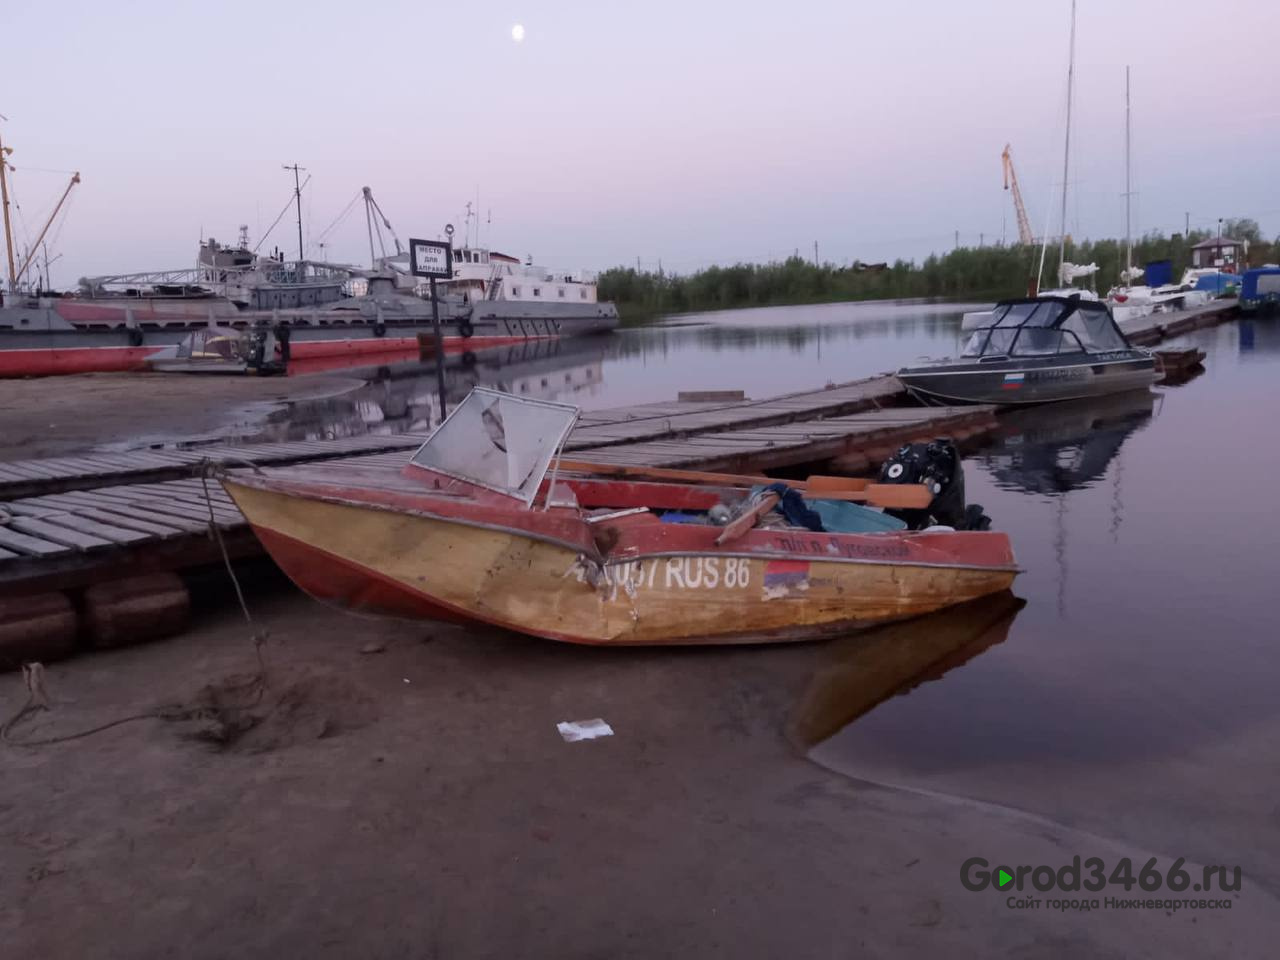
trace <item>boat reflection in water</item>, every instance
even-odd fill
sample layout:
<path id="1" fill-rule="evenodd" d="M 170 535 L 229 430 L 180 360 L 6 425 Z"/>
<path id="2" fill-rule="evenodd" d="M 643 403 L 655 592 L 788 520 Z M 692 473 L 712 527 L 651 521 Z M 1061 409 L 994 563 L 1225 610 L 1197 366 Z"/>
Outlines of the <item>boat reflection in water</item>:
<path id="1" fill-rule="evenodd" d="M 387 435 L 428 431 L 441 420 L 435 362 L 412 362 L 344 370 L 343 374 L 367 380 L 364 386 L 331 398 L 295 402 L 269 417 L 266 425 L 250 439 L 266 442 L 339 438 L 364 434 Z M 596 338 L 574 338 L 559 340 L 536 340 L 445 358 L 446 397 L 450 408 L 462 401 L 475 386 L 490 386 L 521 397 L 577 403 L 597 392 L 601 384 L 606 345 Z"/>
<path id="2" fill-rule="evenodd" d="M 1243 318 L 1237 323 L 1235 332 L 1238 337 L 1237 348 L 1240 358 L 1251 361 L 1261 361 L 1267 359 L 1267 355 L 1280 354 L 1280 318 L 1270 317 L 1261 318 Z M 1228 326 L 1224 330 L 1231 330 Z"/>
<path id="3" fill-rule="evenodd" d="M 1156 395 L 1146 389 L 1102 397 L 1071 401 L 1008 412 L 1001 416 L 995 444 L 983 450 L 975 459 L 985 467 L 1000 487 L 1053 496 L 1089 486 L 1101 479 L 1127 439 L 1153 418 Z"/>
<path id="4" fill-rule="evenodd" d="M 906 695 L 925 682 L 938 680 L 1006 639 L 1010 628 L 1025 601 L 1005 591 L 920 618 L 882 627 L 829 644 L 826 664 L 815 673 L 792 715 L 789 732 L 793 741 L 806 749 L 819 745 L 891 697 Z"/>

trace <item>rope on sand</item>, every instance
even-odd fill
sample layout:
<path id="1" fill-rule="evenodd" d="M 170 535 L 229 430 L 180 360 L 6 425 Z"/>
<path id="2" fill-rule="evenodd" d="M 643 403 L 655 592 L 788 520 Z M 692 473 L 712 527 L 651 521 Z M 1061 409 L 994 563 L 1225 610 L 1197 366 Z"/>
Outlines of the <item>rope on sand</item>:
<path id="1" fill-rule="evenodd" d="M 267 670 L 263 650 L 270 633 L 266 628 L 258 628 L 249 609 L 214 514 L 208 484 L 209 477 L 218 478 L 226 472 L 218 462 L 203 460 L 197 466 L 208 511 L 208 527 L 211 535 L 216 541 L 246 623 L 253 629 L 252 639 L 258 664 L 258 672 L 242 684 L 245 689 L 255 691 L 251 701 L 242 705 L 183 707 L 162 707 L 115 719 L 88 729 L 69 734 L 32 740 L 19 740 L 12 737 L 13 730 L 26 719 L 38 713 L 51 711 L 45 680 L 45 666 L 37 662 L 22 664 L 22 674 L 28 697 L 21 708 L 0 727 L 0 741 L 12 747 L 38 747 L 78 740 L 128 723 L 151 719 L 175 722 L 219 718 L 220 714 L 248 711 L 259 705 L 268 686 Z M 0 510 L 0 524 L 8 518 Z M 245 464 L 260 472 L 254 464 Z"/>

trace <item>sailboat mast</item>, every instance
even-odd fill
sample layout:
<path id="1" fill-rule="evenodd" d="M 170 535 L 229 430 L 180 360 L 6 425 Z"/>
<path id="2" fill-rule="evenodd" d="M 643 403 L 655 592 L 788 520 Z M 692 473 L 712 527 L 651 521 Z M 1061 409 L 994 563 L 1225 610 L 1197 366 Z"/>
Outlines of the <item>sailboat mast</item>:
<path id="1" fill-rule="evenodd" d="M 9 200 L 7 180 L 7 155 L 12 152 L 12 148 L 5 148 L 0 141 L 0 205 L 3 209 L 3 219 L 7 259 L 9 286 L 10 292 L 16 289 L 16 272 L 9 206 Z"/>
<path id="2" fill-rule="evenodd" d="M 1131 197 L 1131 119 L 1130 96 L 1130 67 L 1126 65 L 1126 108 L 1125 147 L 1126 169 L 1125 173 L 1126 225 L 1126 271 L 1124 282 L 1127 286 L 1133 265 L 1132 250 Z"/>
<path id="3" fill-rule="evenodd" d="M 1074 73 L 1074 58 L 1076 31 L 1076 0 L 1072 0 L 1067 95 L 1066 128 L 1064 147 L 1063 182 L 1062 188 L 1061 215 L 1062 234 L 1060 244 L 1059 279 L 1062 283 L 1062 270 L 1065 259 L 1068 179 L 1072 116 Z"/>

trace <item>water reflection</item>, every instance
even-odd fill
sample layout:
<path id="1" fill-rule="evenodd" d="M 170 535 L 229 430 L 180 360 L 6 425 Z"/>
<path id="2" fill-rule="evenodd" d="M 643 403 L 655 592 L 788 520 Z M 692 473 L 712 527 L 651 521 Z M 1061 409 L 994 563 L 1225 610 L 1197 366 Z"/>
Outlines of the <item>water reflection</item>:
<path id="1" fill-rule="evenodd" d="M 1238 332 L 1238 350 L 1242 359 L 1261 359 L 1266 355 L 1280 354 L 1280 318 L 1274 317 L 1241 319 L 1237 324 Z"/>
<path id="2" fill-rule="evenodd" d="M 1128 438 L 1152 420 L 1157 396 L 1147 389 L 1114 395 L 1038 406 L 1002 414 L 995 444 L 982 452 L 977 458 L 1002 488 L 1053 496 L 1092 485 L 1102 478 Z"/>
<path id="3" fill-rule="evenodd" d="M 272 414 L 252 439 L 262 441 L 329 439 L 366 434 L 393 434 L 427 431 L 441 420 L 435 364 L 414 362 L 352 369 L 344 373 L 366 380 L 363 387 L 334 397 L 296 402 Z M 478 385 L 492 386 L 515 395 L 581 404 L 600 390 L 603 379 L 603 361 L 609 344 L 601 338 L 533 341 L 446 358 L 445 373 L 446 398 L 450 409 Z"/>
<path id="4" fill-rule="evenodd" d="M 824 657 L 825 665 L 815 673 L 793 713 L 789 729 L 793 740 L 809 748 L 831 737 L 887 699 L 906 695 L 922 684 L 938 680 L 1006 639 L 1013 621 L 1026 602 L 1007 591 L 921 618 L 880 628 L 830 643 Z"/>

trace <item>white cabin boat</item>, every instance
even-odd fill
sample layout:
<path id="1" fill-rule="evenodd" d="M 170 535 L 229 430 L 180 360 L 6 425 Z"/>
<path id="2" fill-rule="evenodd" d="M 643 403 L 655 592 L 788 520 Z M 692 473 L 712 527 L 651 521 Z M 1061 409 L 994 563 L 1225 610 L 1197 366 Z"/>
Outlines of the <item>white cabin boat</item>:
<path id="1" fill-rule="evenodd" d="M 533 304 L 592 305 L 597 304 L 597 288 L 594 274 L 557 274 L 542 266 L 533 264 L 531 257 L 523 263 L 517 258 L 500 252 L 482 248 L 463 247 L 453 251 L 454 280 L 436 282 L 437 286 L 448 292 L 465 296 L 469 302 L 502 301 Z"/>

